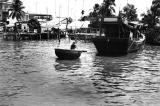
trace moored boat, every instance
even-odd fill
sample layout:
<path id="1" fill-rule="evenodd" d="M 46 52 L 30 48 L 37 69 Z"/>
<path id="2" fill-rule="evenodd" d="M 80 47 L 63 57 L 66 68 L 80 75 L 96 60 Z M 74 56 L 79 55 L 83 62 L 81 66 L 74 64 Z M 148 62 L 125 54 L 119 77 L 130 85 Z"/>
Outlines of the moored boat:
<path id="1" fill-rule="evenodd" d="M 76 59 L 80 57 L 82 52 L 85 52 L 83 51 L 78 50 L 66 49 L 57 49 L 59 48 L 55 49 L 55 53 L 58 58 L 61 59 Z"/>
<path id="2" fill-rule="evenodd" d="M 122 55 L 127 54 L 131 52 L 134 52 L 140 50 L 143 46 L 145 42 L 145 36 L 138 31 L 132 27 L 122 22 L 122 20 L 118 17 L 113 17 L 111 18 L 105 18 L 102 20 L 100 36 L 95 36 L 97 37 L 93 38 L 93 42 L 96 48 L 99 55 Z"/>

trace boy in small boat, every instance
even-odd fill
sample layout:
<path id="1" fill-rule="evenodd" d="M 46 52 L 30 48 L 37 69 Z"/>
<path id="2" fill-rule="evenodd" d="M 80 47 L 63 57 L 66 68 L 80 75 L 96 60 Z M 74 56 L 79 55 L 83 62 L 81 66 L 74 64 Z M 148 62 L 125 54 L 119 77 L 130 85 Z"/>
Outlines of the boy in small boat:
<path id="1" fill-rule="evenodd" d="M 76 46 L 75 42 L 73 42 L 70 48 L 71 49 L 75 49 L 76 47 Z"/>

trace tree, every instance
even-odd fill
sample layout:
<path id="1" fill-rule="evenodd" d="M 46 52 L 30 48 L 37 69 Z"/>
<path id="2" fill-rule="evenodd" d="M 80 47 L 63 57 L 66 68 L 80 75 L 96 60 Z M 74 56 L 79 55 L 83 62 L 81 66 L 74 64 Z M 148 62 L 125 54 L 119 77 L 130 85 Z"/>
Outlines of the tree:
<path id="1" fill-rule="evenodd" d="M 141 15 L 143 16 L 142 21 L 143 23 L 148 25 L 149 28 L 153 28 L 158 22 L 158 19 L 160 15 L 160 0 L 153 0 L 152 3 L 150 10 L 149 9 L 145 15 L 145 13 Z"/>
<path id="2" fill-rule="evenodd" d="M 37 29 L 37 32 L 40 33 L 41 33 L 41 26 L 38 20 L 33 18 L 34 19 L 30 19 L 27 24 L 29 27 L 30 31 L 34 31 L 34 29 Z"/>
<path id="3" fill-rule="evenodd" d="M 12 12 L 10 13 L 9 18 L 10 16 L 13 20 L 15 17 L 18 22 L 19 25 L 21 23 L 19 22 L 23 17 L 25 13 L 23 10 L 24 9 L 23 4 L 20 0 L 13 0 L 13 2 L 10 9 L 8 10 Z M 19 33 L 17 29 L 17 25 L 15 22 L 15 27 L 14 28 L 15 30 L 13 31 L 17 32 L 16 37 L 16 39 L 20 39 Z"/>
<path id="4" fill-rule="evenodd" d="M 103 0 L 103 3 L 101 5 L 97 4 L 94 5 L 93 10 L 93 11 L 89 13 L 89 17 L 91 21 L 91 25 L 90 26 L 95 28 L 99 27 L 100 21 L 99 23 L 99 18 L 108 17 L 113 16 L 113 13 L 115 13 L 115 9 L 114 8 L 115 4 L 115 0 Z"/>
<path id="5" fill-rule="evenodd" d="M 89 13 L 89 17 L 99 17 L 100 13 L 99 14 L 101 6 L 99 4 L 95 4 L 93 8 L 93 12 L 91 12 Z"/>
<path id="6" fill-rule="evenodd" d="M 150 9 L 152 13 L 155 17 L 158 16 L 160 16 L 160 0 L 153 0 L 152 2 L 151 9 Z"/>
<path id="7" fill-rule="evenodd" d="M 83 9 L 81 12 L 82 15 L 82 17 L 85 11 Z"/>
<path id="8" fill-rule="evenodd" d="M 67 18 L 66 19 L 66 32 L 68 29 L 68 24 L 72 23 L 73 21 L 74 20 L 70 17 L 69 17 Z"/>
<path id="9" fill-rule="evenodd" d="M 115 4 L 115 0 L 104 0 L 102 4 L 101 5 L 97 4 L 94 5 L 93 10 L 94 11 L 90 12 L 89 17 L 99 18 L 103 16 L 104 17 L 108 17 L 113 16 L 113 13 L 115 13 L 115 9 L 114 8 Z"/>
<path id="10" fill-rule="evenodd" d="M 11 7 L 11 8 L 8 10 L 12 12 L 9 14 L 9 18 L 10 17 L 13 19 L 17 18 L 16 19 L 18 22 L 19 25 L 21 23 L 19 22 L 23 17 L 25 13 L 23 10 L 24 9 L 23 4 L 20 0 L 13 0 Z M 18 31 L 17 24 L 18 23 L 15 23 L 14 30 L 17 34 L 16 35 L 15 37 L 17 37 L 14 39 L 18 40 L 16 39 L 20 39 L 20 35 Z"/>
<path id="11" fill-rule="evenodd" d="M 12 12 L 10 13 L 9 17 L 13 18 L 12 19 L 16 18 L 17 21 L 20 21 L 23 17 L 25 13 L 23 10 L 25 7 L 24 7 L 22 2 L 19 0 L 14 0 L 11 6 L 11 9 L 8 10 Z"/>
<path id="12" fill-rule="evenodd" d="M 137 8 L 134 8 L 136 7 L 132 4 L 127 4 L 123 9 L 121 13 L 122 18 L 127 19 L 129 21 L 134 21 L 138 20 L 137 17 L 138 16 L 137 13 Z"/>
<path id="13" fill-rule="evenodd" d="M 108 17 L 113 15 L 114 12 L 115 14 L 115 9 L 114 8 L 115 4 L 115 0 L 104 0 L 100 9 L 100 14 L 105 17 Z"/>
<path id="14" fill-rule="evenodd" d="M 155 18 L 151 11 L 149 9 L 146 14 L 144 13 L 140 15 L 143 17 L 141 21 L 144 25 L 148 25 L 148 28 L 153 28 L 154 26 L 154 24 L 155 26 L 158 21 L 158 18 Z"/>
<path id="15" fill-rule="evenodd" d="M 158 27 L 155 27 L 155 25 L 159 22 L 160 10 L 160 0 L 153 0 L 152 3 L 150 10 L 148 10 L 146 14 L 142 14 L 143 17 L 142 20 L 143 23 L 148 25 L 148 29 L 146 31 L 146 35 L 145 33 L 146 37 L 146 42 L 151 43 L 155 43 L 155 41 L 159 41 L 159 39 L 160 31 Z"/>

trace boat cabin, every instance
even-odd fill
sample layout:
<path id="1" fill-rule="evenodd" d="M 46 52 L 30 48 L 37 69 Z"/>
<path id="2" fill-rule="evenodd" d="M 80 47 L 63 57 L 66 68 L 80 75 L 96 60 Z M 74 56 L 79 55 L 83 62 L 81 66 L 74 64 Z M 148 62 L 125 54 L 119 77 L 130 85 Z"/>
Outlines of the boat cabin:
<path id="1" fill-rule="evenodd" d="M 105 18 L 102 20 L 101 29 L 101 36 L 111 37 L 116 38 L 124 38 L 129 37 L 130 31 L 130 29 L 126 24 L 125 25 L 119 17 L 108 17 L 110 18 Z"/>

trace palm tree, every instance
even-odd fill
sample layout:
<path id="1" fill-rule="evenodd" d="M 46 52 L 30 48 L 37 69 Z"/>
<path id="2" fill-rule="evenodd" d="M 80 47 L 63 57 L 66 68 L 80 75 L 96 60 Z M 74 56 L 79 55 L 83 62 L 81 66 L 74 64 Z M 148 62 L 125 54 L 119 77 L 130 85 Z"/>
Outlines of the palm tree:
<path id="1" fill-rule="evenodd" d="M 8 11 L 12 11 L 11 12 L 9 16 L 10 17 L 13 19 L 16 18 L 17 21 L 20 21 L 23 17 L 25 13 L 23 10 L 25 7 L 23 5 L 22 1 L 18 0 L 14 0 L 11 6 L 11 9 Z"/>
<path id="2" fill-rule="evenodd" d="M 10 17 L 13 19 L 15 19 L 15 17 L 18 22 L 19 24 L 19 22 L 23 17 L 25 13 L 23 10 L 25 7 L 23 5 L 22 1 L 18 0 L 13 0 L 13 2 L 11 6 L 11 9 L 8 10 L 12 12 L 9 14 L 9 18 Z M 17 28 L 17 25 L 14 26 Z M 18 31 L 17 32 L 18 34 Z"/>

